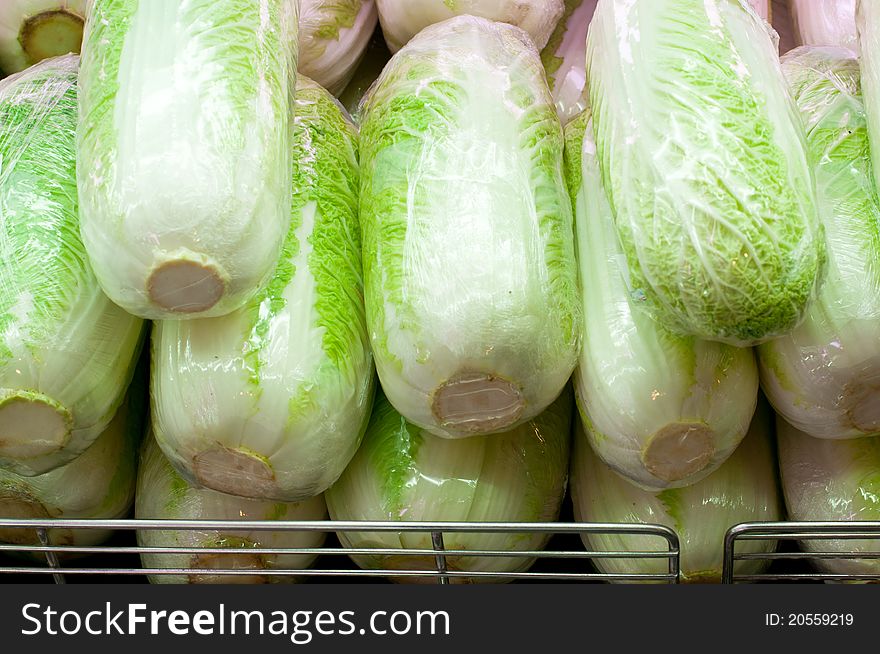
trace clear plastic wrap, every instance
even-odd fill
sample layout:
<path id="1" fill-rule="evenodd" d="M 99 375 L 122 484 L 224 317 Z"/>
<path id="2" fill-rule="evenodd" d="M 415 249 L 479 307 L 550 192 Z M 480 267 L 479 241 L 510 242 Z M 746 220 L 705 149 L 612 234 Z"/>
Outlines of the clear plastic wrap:
<path id="1" fill-rule="evenodd" d="M 842 440 L 817 439 L 797 430 L 779 417 L 778 421 L 779 455 L 782 482 L 789 519 L 796 521 L 880 521 L 880 437 Z M 833 574 L 880 574 L 880 559 L 814 559 L 813 564 L 821 571 Z M 840 552 L 854 555 L 860 552 L 877 552 L 877 540 L 810 540 L 799 541 L 801 548 L 808 552 Z"/>
<path id="2" fill-rule="evenodd" d="M 686 488 L 656 492 L 644 491 L 621 479 L 596 456 L 580 428 L 576 431 L 572 472 L 572 495 L 576 520 L 583 522 L 640 523 L 662 524 L 675 530 L 680 539 L 682 581 L 688 583 L 720 583 L 722 573 L 724 536 L 730 527 L 744 522 L 780 520 L 782 511 L 772 437 L 773 415 L 763 401 L 757 410 L 748 435 L 733 455 L 714 473 L 697 483 Z M 597 551 L 657 551 L 664 548 L 662 540 L 648 536 L 590 534 L 582 536 L 586 548 Z M 599 559 L 594 561 L 601 572 L 616 574 L 661 574 L 668 571 L 668 562 L 660 559 Z M 748 541 L 736 549 L 738 553 L 767 553 L 776 550 L 774 541 Z M 768 561 L 740 561 L 735 564 L 736 574 L 756 574 L 765 569 Z"/>
<path id="3" fill-rule="evenodd" d="M 112 419 L 123 398 L 142 340 L 142 321 L 125 313 L 105 296 L 98 285 L 80 239 L 75 170 L 75 134 L 77 111 L 77 56 L 73 55 L 47 60 L 0 83 L 0 307 L 0 466 L 23 475 L 39 475 L 71 461 L 93 443 Z"/>
<path id="4" fill-rule="evenodd" d="M 787 0 L 794 23 L 796 44 L 801 45 L 836 46 L 848 48 L 852 50 L 857 50 L 857 38 L 855 22 L 855 12 L 856 0 Z"/>
<path id="5" fill-rule="evenodd" d="M 512 431 L 498 435 L 455 440 L 438 438 L 406 421 L 379 392 L 364 443 L 342 477 L 325 495 L 332 520 L 463 522 L 552 522 L 557 520 L 567 483 L 572 401 L 568 389 L 545 413 Z M 535 551 L 545 547 L 548 535 L 538 534 L 445 533 L 444 542 L 447 550 Z M 348 532 L 337 534 L 344 546 L 354 548 L 432 549 L 431 533 Z M 518 572 L 529 568 L 534 561 L 522 558 L 446 556 L 450 571 Z M 364 569 L 435 570 L 434 558 L 377 554 L 373 556 L 353 555 L 355 562 Z M 421 581 L 413 577 L 402 581 Z M 456 583 L 469 578 L 455 578 Z"/>
<path id="6" fill-rule="evenodd" d="M 446 0 L 377 0 L 379 18 L 386 41 L 391 52 L 395 53 L 408 43 L 415 35 L 425 28 L 457 16 L 470 15 L 515 25 L 526 31 L 539 50 L 544 48 L 564 12 L 564 0 L 457 0 L 453 2 Z"/>
<path id="7" fill-rule="evenodd" d="M 299 54 L 298 71 L 313 80 L 337 96 L 343 91 L 354 73 L 369 43 L 378 22 L 378 15 L 374 0 L 292 0 L 300 3 L 299 30 Z"/>
<path id="8" fill-rule="evenodd" d="M 727 0 L 604 0 L 597 8 L 588 37 L 588 78 L 601 171 L 629 266 L 631 295 L 670 330 L 740 346 L 753 345 L 789 331 L 799 323 L 821 275 L 824 243 L 817 217 L 814 182 L 807 154 L 802 121 L 787 91 L 774 41 L 766 25 L 746 3 Z"/>
<path id="9" fill-rule="evenodd" d="M 240 307 L 265 285 L 274 270 L 290 220 L 290 113 L 295 81 L 297 3 L 286 0 L 238 0 L 181 2 L 177 0 L 95 0 L 87 22 L 82 54 L 78 163 L 83 238 L 98 279 L 108 296 L 131 313 L 150 319 L 178 319 L 224 315 Z"/>
<path id="10" fill-rule="evenodd" d="M 163 548 L 194 547 L 208 549 L 232 548 L 254 550 L 248 554 L 188 553 L 147 553 L 140 555 L 145 568 L 191 569 L 207 571 L 197 575 L 150 575 L 150 583 L 169 584 L 199 583 L 206 584 L 225 584 L 294 583 L 298 578 L 287 575 L 267 575 L 263 573 L 276 569 L 306 569 L 314 562 L 316 554 L 290 554 L 264 553 L 259 550 L 287 548 L 316 548 L 321 546 L 326 536 L 323 532 L 272 531 L 258 530 L 142 530 L 136 532 L 140 547 Z M 213 491 L 193 488 L 178 476 L 150 435 L 142 451 L 138 475 L 135 512 L 138 519 L 233 521 L 317 521 L 326 519 L 326 506 L 322 496 L 316 496 L 298 504 L 241 498 Z M 253 575 L 232 575 L 210 574 L 211 569 L 253 570 Z"/>
<path id="11" fill-rule="evenodd" d="M 585 67 L 586 39 L 589 25 L 598 0 L 565 0 L 565 12 L 563 16 L 542 52 L 542 60 L 560 119 L 564 125 L 588 107 L 588 90 L 586 86 L 586 71 Z"/>
<path id="12" fill-rule="evenodd" d="M 365 99 L 361 119 L 361 210 L 368 323 L 380 378 L 388 399 L 408 420 L 441 436 L 452 438 L 506 431 L 536 416 L 558 396 L 576 364 L 582 320 L 578 296 L 570 204 L 563 177 L 563 136 L 537 51 L 520 28 L 463 15 L 424 30 L 393 58 Z"/>
<path id="13" fill-rule="evenodd" d="M 1 0 L 0 5 L 0 73 L 17 73 L 45 59 L 80 52 L 86 11 L 90 0 Z"/>
<path id="14" fill-rule="evenodd" d="M 819 214 L 826 238 L 828 261 L 826 277 L 802 324 L 792 332 L 758 347 L 763 387 L 777 411 L 799 429 L 819 438 L 851 438 L 880 433 L 880 207 L 872 174 L 866 112 L 861 96 L 859 64 L 854 53 L 845 48 L 801 47 L 783 56 L 783 68 L 807 128 L 808 145 L 815 168 Z"/>
<path id="15" fill-rule="evenodd" d="M 142 383 L 133 383 L 127 400 L 121 405 L 112 421 L 92 445 L 80 456 L 66 465 L 39 476 L 25 477 L 0 469 L 0 519 L 91 519 L 98 520 L 126 518 L 134 501 L 138 447 L 145 430 L 146 386 Z M 59 546 L 98 546 L 113 535 L 113 531 L 94 529 L 52 529 L 47 531 L 49 544 Z M 24 545 L 40 545 L 35 530 L 0 529 L 0 542 Z M 33 556 L 45 560 L 44 555 L 36 552 Z"/>
<path id="16" fill-rule="evenodd" d="M 363 98 L 373 84 L 377 80 L 391 56 L 383 37 L 380 31 L 375 31 L 365 54 L 358 67 L 344 91 L 338 98 L 355 121 L 360 123 L 360 105 Z"/>
<path id="17" fill-rule="evenodd" d="M 566 166 L 574 210 L 585 322 L 582 351 L 574 378 L 577 401 L 591 446 L 607 465 L 642 488 L 657 490 L 690 485 L 717 469 L 734 452 L 748 430 L 758 395 L 758 372 L 751 350 L 673 334 L 636 307 L 626 288 L 626 263 L 614 229 L 613 218 L 600 178 L 589 110 L 566 127 Z"/>
<path id="18" fill-rule="evenodd" d="M 157 440 L 175 467 L 190 483 L 241 496 L 296 502 L 321 493 L 338 478 L 356 451 L 370 414 L 374 374 L 364 312 L 358 201 L 357 131 L 329 93 L 307 78 L 300 77 L 295 104 L 293 148 L 293 218 L 278 267 L 268 287 L 241 309 L 223 317 L 198 320 L 157 322 L 153 333 L 153 414 Z"/>

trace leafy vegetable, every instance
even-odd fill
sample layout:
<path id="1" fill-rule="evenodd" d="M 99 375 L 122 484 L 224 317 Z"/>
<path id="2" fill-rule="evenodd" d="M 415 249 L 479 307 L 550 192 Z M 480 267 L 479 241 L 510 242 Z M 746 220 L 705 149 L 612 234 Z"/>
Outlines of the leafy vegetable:
<path id="1" fill-rule="evenodd" d="M 787 91 L 772 39 L 764 23 L 742 3 L 725 0 L 608 0 L 600 4 L 591 25 L 588 46 L 588 77 L 601 172 L 629 267 L 631 295 L 667 327 L 681 333 L 742 346 L 753 345 L 791 330 L 801 319 L 821 271 L 823 240 L 817 217 L 814 184 L 806 151 L 803 125 Z"/>
<path id="2" fill-rule="evenodd" d="M 493 436 L 453 440 L 439 438 L 405 420 L 379 393 L 363 445 L 341 478 L 325 495 L 333 520 L 461 522 L 549 522 L 557 519 L 567 482 L 571 409 L 571 395 L 566 392 L 542 415 L 510 432 Z M 541 534 L 481 533 L 449 533 L 444 533 L 446 550 L 473 550 L 533 551 L 546 545 L 547 537 Z M 339 532 L 338 536 L 346 548 L 432 549 L 431 533 Z M 534 559 L 513 557 L 446 556 L 451 571 L 482 572 L 517 572 L 530 567 Z M 435 570 L 434 557 L 377 554 L 351 556 L 359 566 L 369 569 Z M 457 577 L 454 581 L 492 578 Z"/>
<path id="3" fill-rule="evenodd" d="M 381 24 L 388 46 L 392 52 L 397 52 L 424 28 L 457 16 L 470 15 L 515 25 L 527 31 L 538 49 L 543 49 L 564 12 L 564 0 L 420 0 L 416 2 L 409 0 L 376 0 Z"/>
<path id="4" fill-rule="evenodd" d="M 790 520 L 799 521 L 880 521 L 880 439 L 875 437 L 843 440 L 815 439 L 796 429 L 780 418 L 778 422 L 780 465 L 785 499 Z M 877 553 L 877 540 L 802 540 L 799 545 L 807 552 L 836 552 L 854 555 L 861 552 Z M 831 574 L 880 574 L 880 560 L 849 558 L 839 560 L 829 559 L 813 560 L 814 565 L 824 572 Z"/>
<path id="5" fill-rule="evenodd" d="M 287 15 L 299 5 L 285 0 L 190 0 L 95 0 L 87 24 L 83 49 L 77 162 L 84 242 L 102 287 L 115 302 L 133 314 L 154 320 L 219 316 L 241 307 L 271 276 L 289 224 L 291 147 L 288 122 L 295 70 L 296 16 Z"/>
<path id="6" fill-rule="evenodd" d="M 772 445 L 772 414 L 763 403 L 756 413 L 747 437 L 733 455 L 716 471 L 701 481 L 685 488 L 652 492 L 639 489 L 618 476 L 593 453 L 583 432 L 576 433 L 572 471 L 572 495 L 576 520 L 584 522 L 662 524 L 675 530 L 681 541 L 681 581 L 694 583 L 721 582 L 724 536 L 731 526 L 750 521 L 773 521 L 781 519 L 775 461 Z M 666 551 L 665 543 L 657 537 L 648 536 L 588 534 L 582 537 L 587 548 L 593 551 Z M 668 562 L 662 559 L 614 558 L 596 558 L 595 563 L 602 572 L 613 574 L 662 574 L 668 572 Z M 776 549 L 773 541 L 748 541 L 737 548 L 738 553 L 767 553 Z M 736 574 L 756 574 L 766 567 L 766 561 L 744 561 L 735 563 Z"/>
<path id="7" fill-rule="evenodd" d="M 121 405 L 114 418 L 103 432 L 83 454 L 69 463 L 39 476 L 26 477 L 0 469 L 0 519 L 28 519 L 103 520 L 127 517 L 134 500 L 137 453 L 144 427 L 145 385 L 133 384 L 128 400 Z M 101 544 L 113 535 L 113 531 L 97 529 L 65 529 L 47 530 L 49 544 L 61 546 L 89 546 Z M 40 545 L 36 530 L 0 529 L 0 542 L 24 545 Z M 44 555 L 35 553 L 35 557 L 45 560 Z"/>
<path id="8" fill-rule="evenodd" d="M 845 48 L 801 47 L 783 57 L 783 69 L 807 127 L 808 144 L 816 172 L 819 211 L 827 242 L 828 272 L 815 301 L 810 304 L 805 321 L 791 333 L 759 347 L 763 386 L 776 410 L 799 429 L 819 438 L 851 438 L 880 432 L 880 240 L 880 209 L 872 175 L 866 113 L 861 95 L 859 64 L 854 54 Z"/>
<path id="9" fill-rule="evenodd" d="M 565 0 L 565 13 L 542 52 L 542 59 L 559 116 L 564 124 L 575 117 L 588 106 L 588 91 L 586 87 L 585 54 L 588 29 L 596 4 L 596 0 Z"/>
<path id="10" fill-rule="evenodd" d="M 339 95 L 346 86 L 363 55 L 378 22 L 378 16 L 374 0 L 301 0 L 299 23 L 299 71 L 315 81 L 335 95 Z"/>
<path id="11" fill-rule="evenodd" d="M 566 128 L 566 160 L 575 218 L 585 322 L 582 352 L 574 378 L 577 399 L 592 447 L 606 464 L 641 487 L 656 490 L 690 485 L 717 469 L 732 453 L 746 434 L 756 403 L 759 375 L 751 351 L 671 333 L 640 310 L 627 291 L 625 277 L 627 271 L 600 176 L 588 110 Z"/>
<path id="12" fill-rule="evenodd" d="M 388 400 L 411 422 L 438 435 L 453 438 L 508 430 L 536 416 L 558 396 L 576 363 L 581 322 L 572 239 L 571 212 L 562 173 L 563 138 L 537 52 L 520 29 L 465 15 L 424 30 L 392 59 L 363 104 L 361 143 L 361 218 L 363 223 L 367 318 L 378 370 Z"/>
<path id="13" fill-rule="evenodd" d="M 101 291 L 80 239 L 75 167 L 75 133 L 77 110 L 77 56 L 50 59 L 0 83 L 0 304 L 0 466 L 24 475 L 39 475 L 69 462 L 88 448 L 107 427 L 123 399 L 141 343 L 142 323 L 113 304 Z"/>
<path id="14" fill-rule="evenodd" d="M 313 81 L 300 77 L 295 105 L 293 159 L 293 219 L 278 267 L 267 288 L 242 309 L 222 318 L 158 322 L 153 337 L 153 379 L 154 421 L 158 442 L 179 472 L 191 483 L 237 495 L 296 502 L 323 492 L 342 472 L 356 450 L 368 418 L 374 374 L 365 323 L 357 203 L 357 133 L 333 98 Z"/>
<path id="15" fill-rule="evenodd" d="M 151 552 L 140 555 L 145 568 L 193 569 L 206 572 L 189 575 L 169 574 L 149 576 L 151 583 L 237 583 L 242 584 L 295 582 L 297 577 L 286 575 L 267 575 L 268 570 L 306 570 L 316 558 L 314 554 L 289 554 L 265 553 L 260 550 L 280 549 L 315 548 L 322 546 L 325 533 L 282 529 L 276 531 L 256 530 L 226 530 L 156 530 L 140 529 L 137 534 L 139 546 L 147 548 L 187 548 L 248 550 L 247 552 L 223 553 L 202 552 L 172 553 Z M 326 506 L 322 496 L 313 497 L 299 504 L 240 498 L 212 491 L 193 488 L 174 471 L 151 436 L 143 448 L 137 482 L 136 518 L 146 520 L 264 521 L 269 520 L 300 521 L 322 520 L 326 518 Z M 241 571 L 234 575 L 207 572 L 228 569 Z"/>

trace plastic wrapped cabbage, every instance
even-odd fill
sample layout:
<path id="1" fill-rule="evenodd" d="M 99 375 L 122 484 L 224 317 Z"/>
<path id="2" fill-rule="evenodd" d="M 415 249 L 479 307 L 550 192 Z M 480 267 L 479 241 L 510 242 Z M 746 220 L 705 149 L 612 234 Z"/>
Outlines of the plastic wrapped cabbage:
<path id="1" fill-rule="evenodd" d="M 880 437 L 842 440 L 817 439 L 797 430 L 780 418 L 778 422 L 780 470 L 789 519 L 796 521 L 880 521 Z M 852 559 L 818 559 L 811 561 L 819 570 L 831 574 L 880 575 L 880 559 L 855 559 L 859 552 L 876 553 L 880 548 L 880 541 L 875 540 L 801 540 L 800 545 L 805 552 L 836 552 L 852 554 Z"/>
<path id="2" fill-rule="evenodd" d="M 563 137 L 537 52 L 522 29 L 465 15 L 425 29 L 392 59 L 364 102 L 361 127 L 361 218 L 363 226 L 367 317 L 378 370 L 387 399 L 410 421 L 438 435 L 451 438 L 507 431 L 538 415 L 558 396 L 575 366 L 581 323 L 573 242 L 571 209 L 563 177 Z"/>
<path id="3" fill-rule="evenodd" d="M 316 558 L 315 554 L 264 553 L 260 550 L 310 548 L 320 548 L 325 538 L 324 532 L 284 530 L 156 530 L 140 529 L 137 533 L 138 545 L 147 548 L 185 548 L 250 550 L 246 553 L 198 552 L 172 553 L 149 552 L 141 554 L 142 565 L 148 569 L 190 569 L 200 571 L 189 575 L 154 574 L 149 576 L 151 583 L 166 584 L 198 583 L 203 584 L 232 584 L 292 583 L 298 580 L 295 576 L 266 574 L 274 570 L 307 570 Z M 326 519 L 326 505 L 321 495 L 297 504 L 242 498 L 212 491 L 193 488 L 175 472 L 151 436 L 142 451 L 137 483 L 135 518 L 145 520 L 265 521 L 318 521 Z M 217 569 L 251 571 L 253 574 L 239 573 L 234 575 L 209 572 Z"/>
<path id="4" fill-rule="evenodd" d="M 772 5 L 771 0 L 748 0 L 750 5 L 760 17 L 769 23 L 772 18 Z"/>
<path id="5" fill-rule="evenodd" d="M 788 0 L 789 7 L 795 26 L 795 36 L 799 45 L 839 46 L 855 50 L 857 46 L 857 38 L 855 22 L 855 12 L 856 0 Z"/>
<path id="6" fill-rule="evenodd" d="M 45 59 L 80 52 L 87 6 L 91 0 L 1 0 L 0 5 L 0 73 L 14 74 Z"/>
<path id="7" fill-rule="evenodd" d="M 815 165 L 819 214 L 827 240 L 828 266 L 826 277 L 802 324 L 791 333 L 759 347 L 763 387 L 777 411 L 799 429 L 819 438 L 849 438 L 880 433 L 880 208 L 872 174 L 866 112 L 861 95 L 859 64 L 853 52 L 844 48 L 801 47 L 783 57 L 783 69 L 807 127 L 808 145 Z"/>
<path id="8" fill-rule="evenodd" d="M 583 433 L 576 433 L 572 471 L 572 495 L 576 520 L 583 522 L 662 524 L 675 530 L 680 539 L 681 557 L 681 581 L 688 583 L 720 583 L 722 574 L 724 537 L 729 528 L 744 522 L 781 520 L 781 504 L 772 439 L 772 413 L 763 402 L 757 411 L 748 435 L 733 455 L 716 472 L 687 488 L 651 492 L 639 489 L 618 476 L 595 455 Z M 586 548 L 595 551 L 661 551 L 664 543 L 652 536 L 590 534 L 582 536 Z M 662 574 L 669 571 L 666 559 L 598 558 L 593 561 L 602 572 L 614 574 Z M 747 541 L 737 548 L 739 553 L 767 553 L 775 550 L 774 541 Z M 736 574 L 758 574 L 766 568 L 767 561 L 736 561 Z"/>
<path id="9" fill-rule="evenodd" d="M 19 519 L 112 520 L 126 517 L 134 501 L 138 447 L 144 430 L 145 385 L 134 383 L 127 401 L 122 404 L 111 422 L 93 444 L 81 455 L 66 465 L 39 476 L 25 477 L 0 469 L 0 519 Z M 51 529 L 46 532 L 50 545 L 87 547 L 101 544 L 113 535 L 113 531 L 96 529 Z M 0 542 L 24 545 L 40 545 L 36 530 L 0 529 Z"/>
<path id="10" fill-rule="evenodd" d="M 24 475 L 39 475 L 69 462 L 88 448 L 107 427 L 123 399 L 142 340 L 142 321 L 124 312 L 107 298 L 97 282 L 81 240 L 76 183 L 77 57 L 73 55 L 47 60 L 0 83 L 0 305 L 0 466 Z"/>
<path id="11" fill-rule="evenodd" d="M 470 15 L 515 25 L 526 31 L 539 50 L 544 48 L 564 12 L 564 0 L 417 0 L 376 0 L 382 29 L 391 52 L 397 52 L 424 28 L 457 16 Z"/>
<path id="12" fill-rule="evenodd" d="M 588 107 L 588 90 L 586 86 L 585 54 L 586 50 L 586 39 L 589 25 L 598 0 L 565 0 L 565 13 L 542 52 L 542 59 L 559 116 L 564 125 Z"/>
<path id="13" fill-rule="evenodd" d="M 299 72 L 312 79 L 335 95 L 339 95 L 346 86 L 363 55 L 377 24 L 378 16 L 374 0 L 295 0 L 300 2 L 299 31 L 299 53 L 298 68 Z"/>
<path id="14" fill-rule="evenodd" d="M 224 315 L 240 307 L 268 282 L 277 261 L 290 220 L 290 112 L 295 80 L 296 54 L 296 3 L 285 0 L 194 2 L 175 0 L 93 0 L 83 43 L 77 165 L 84 241 L 100 283 L 112 300 L 131 313 L 148 319 L 178 319 Z"/>
<path id="15" fill-rule="evenodd" d="M 567 483 L 571 411 L 571 396 L 567 391 L 540 416 L 506 434 L 455 440 L 439 438 L 406 421 L 379 393 L 364 443 L 343 476 L 325 495 L 332 520 L 459 522 L 552 522 L 557 519 Z M 548 535 L 500 533 L 445 533 L 443 538 L 446 550 L 535 551 L 545 547 Z M 353 548 L 432 549 L 431 533 L 350 532 L 337 534 L 344 546 Z M 519 572 L 531 566 L 533 558 L 446 556 L 449 571 L 478 572 Z M 435 558 L 388 554 L 351 556 L 364 569 L 435 570 Z M 498 581 L 490 577 L 455 577 L 451 581 Z M 423 581 L 428 578 L 408 577 L 404 581 Z"/>
<path id="16" fill-rule="evenodd" d="M 747 432 L 758 395 L 758 371 L 751 351 L 671 333 L 636 307 L 625 286 L 626 267 L 600 177 L 589 110 L 566 126 L 566 162 L 575 218 L 585 322 L 582 353 L 574 377 L 577 400 L 592 448 L 606 464 L 642 488 L 658 490 L 690 485 L 714 471 L 733 453 Z"/>
<path id="17" fill-rule="evenodd" d="M 808 159 L 802 122 L 788 93 L 772 38 L 764 23 L 747 4 L 725 0 L 606 0 L 597 7 L 588 39 L 588 77 L 600 166 L 629 268 L 629 288 L 632 297 L 672 331 L 741 346 L 753 345 L 791 330 L 800 322 L 820 276 L 824 244 L 817 217 L 814 182 Z"/>
<path id="18" fill-rule="evenodd" d="M 276 272 L 268 286 L 242 309 L 220 318 L 158 322 L 153 335 L 153 414 L 157 440 L 178 471 L 191 483 L 235 495 L 296 502 L 323 492 L 343 471 L 356 450 L 369 417 L 374 373 L 365 322 L 358 213 L 357 132 L 331 95 L 309 79 L 299 77 L 294 120 L 293 219 Z"/>

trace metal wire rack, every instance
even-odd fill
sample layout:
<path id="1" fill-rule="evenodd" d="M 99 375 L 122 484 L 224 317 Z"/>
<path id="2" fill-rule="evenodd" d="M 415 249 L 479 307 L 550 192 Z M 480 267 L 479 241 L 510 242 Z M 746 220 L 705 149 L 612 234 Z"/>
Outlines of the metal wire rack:
<path id="1" fill-rule="evenodd" d="M 723 583 L 750 582 L 829 582 L 852 582 L 859 581 L 880 583 L 880 572 L 870 573 L 835 574 L 817 571 L 805 571 L 801 568 L 794 568 L 791 572 L 776 570 L 767 573 L 749 574 L 735 574 L 735 563 L 739 561 L 793 562 L 812 563 L 827 560 L 856 562 L 880 559 L 880 522 L 764 522 L 745 523 L 732 527 L 726 534 L 724 545 Z M 748 553 L 736 551 L 737 545 L 749 541 L 774 541 L 778 542 L 815 541 L 832 541 L 868 540 L 875 542 L 876 548 L 869 551 L 846 551 L 827 549 L 812 551 L 775 551 L 767 553 Z"/>
<path id="2" fill-rule="evenodd" d="M 0 555 L 11 555 L 6 566 L 0 559 L 0 575 L 52 576 L 56 584 L 66 583 L 68 577 L 98 576 L 104 579 L 151 576 L 185 576 L 191 580 L 235 581 L 234 577 L 293 577 L 316 580 L 340 579 L 405 580 L 445 584 L 462 582 L 501 581 L 586 582 L 647 582 L 678 583 L 680 566 L 679 538 L 674 531 L 665 526 L 633 524 L 519 523 L 332 522 L 109 520 L 0 520 L 0 530 L 21 530 L 23 536 L 13 540 L 26 541 L 25 535 L 35 533 L 39 544 L 0 544 Z M 187 531 L 258 531 L 319 532 L 340 534 L 381 532 L 430 534 L 431 549 L 351 549 L 331 544 L 313 548 L 256 549 L 251 548 L 147 547 L 126 544 L 118 545 L 82 546 L 51 544 L 49 532 L 57 529 L 74 530 L 109 530 L 128 534 L 128 540 L 133 541 L 132 532 L 140 530 Z M 218 564 L 224 555 L 252 555 L 256 552 L 262 555 L 318 555 L 318 564 L 307 569 L 275 568 L 264 570 L 237 567 L 185 568 L 146 568 L 131 562 L 143 554 L 216 555 Z M 493 534 L 541 534 L 562 542 L 563 546 L 540 551 L 486 550 L 466 550 L 448 549 L 445 544 L 449 535 L 460 533 Z M 584 535 L 631 535 L 655 537 L 658 548 L 638 551 L 589 551 L 572 546 L 576 538 Z M 597 559 L 653 559 L 667 562 L 667 572 L 659 574 L 605 574 L 592 568 L 588 563 Z M 534 568 L 519 572 L 496 572 L 467 569 L 466 561 L 476 557 L 522 559 L 524 569 L 531 558 L 538 561 Z M 413 563 L 390 569 L 361 569 L 350 565 L 349 555 L 386 556 Z M 97 565 L 86 565 L 79 559 L 70 560 L 71 555 L 93 555 Z"/>

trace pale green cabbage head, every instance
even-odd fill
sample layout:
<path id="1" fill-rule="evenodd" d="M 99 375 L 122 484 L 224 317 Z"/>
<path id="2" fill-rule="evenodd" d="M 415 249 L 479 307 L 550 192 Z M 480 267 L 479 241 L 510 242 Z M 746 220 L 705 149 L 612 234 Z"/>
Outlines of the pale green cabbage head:
<path id="1" fill-rule="evenodd" d="M 806 150 L 803 124 L 787 90 L 772 37 L 765 24 L 745 2 L 726 0 L 604 0 L 598 7 L 589 31 L 587 69 L 601 172 L 630 271 L 629 289 L 632 297 L 673 331 L 747 347 L 787 332 L 800 322 L 820 276 L 824 247 L 817 216 L 814 182 Z"/>

